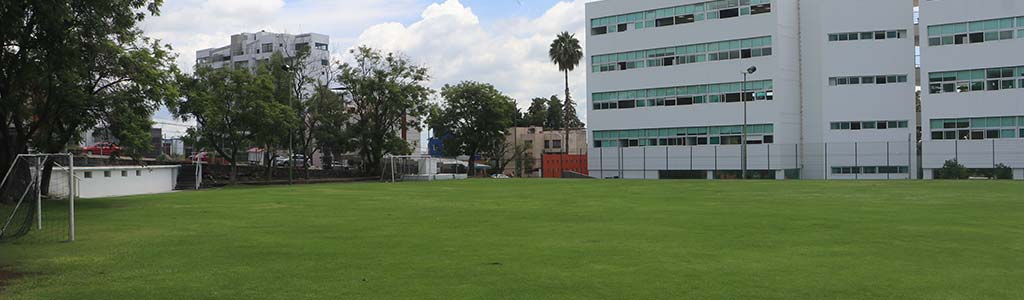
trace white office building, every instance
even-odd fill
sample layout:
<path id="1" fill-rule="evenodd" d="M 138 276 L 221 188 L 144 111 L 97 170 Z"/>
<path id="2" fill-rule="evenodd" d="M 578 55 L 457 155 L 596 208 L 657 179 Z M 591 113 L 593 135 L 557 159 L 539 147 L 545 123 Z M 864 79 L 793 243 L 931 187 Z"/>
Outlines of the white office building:
<path id="1" fill-rule="evenodd" d="M 591 26 L 587 35 L 588 109 L 590 175 L 603 178 L 738 178 L 745 161 L 749 176 L 757 178 L 904 179 L 913 177 L 916 128 L 913 2 L 885 0 L 838 1 L 826 0 L 721 0 L 717 1 L 609 0 L 587 4 L 586 14 Z M 743 125 L 746 124 L 746 156 L 743 147 Z"/>
<path id="2" fill-rule="evenodd" d="M 945 161 L 955 159 L 967 168 L 978 169 L 992 169 L 1000 165 L 1012 168 L 1015 180 L 1024 178 L 1024 54 L 1024 1 L 1000 0 L 983 1 L 971 0 L 945 0 L 941 1 L 921 1 L 920 6 L 921 51 L 923 150 L 922 163 L 925 178 L 936 178 L 935 170 L 941 168 Z"/>

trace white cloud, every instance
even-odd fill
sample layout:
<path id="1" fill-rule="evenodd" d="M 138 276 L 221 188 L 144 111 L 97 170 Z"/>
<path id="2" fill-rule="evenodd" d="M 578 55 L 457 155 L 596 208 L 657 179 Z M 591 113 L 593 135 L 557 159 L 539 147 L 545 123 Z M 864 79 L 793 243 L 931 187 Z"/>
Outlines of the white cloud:
<path id="1" fill-rule="evenodd" d="M 223 46 L 230 43 L 230 35 L 245 32 L 253 32 L 261 30 L 290 33 L 316 32 L 330 35 L 335 49 L 347 48 L 363 28 L 390 20 L 413 18 L 424 7 L 415 0 L 307 0 L 286 2 L 282 0 L 168 0 L 161 9 L 162 15 L 148 18 L 141 26 L 148 36 L 160 39 L 165 43 L 170 43 L 179 54 L 178 63 L 183 70 L 190 71 L 194 64 L 196 50 Z"/>
<path id="2" fill-rule="evenodd" d="M 524 18 L 498 20 L 490 26 L 483 26 L 470 7 L 465 6 L 457 0 L 449 0 L 430 5 L 423 11 L 419 20 L 407 26 L 397 23 L 386 23 L 375 25 L 363 31 L 355 41 L 352 46 L 365 45 L 400 53 L 429 68 L 432 76 L 431 87 L 438 89 L 445 84 L 454 84 L 464 80 L 468 80 L 491 83 L 507 94 L 517 99 L 520 107 L 526 108 L 532 98 L 564 94 L 564 76 L 549 60 L 547 54 L 550 43 L 559 32 L 566 31 L 573 33 L 583 42 L 584 38 L 584 0 L 557 3 L 540 17 L 530 19 Z M 576 71 L 570 73 L 570 87 L 581 119 L 585 119 L 586 108 L 585 73 L 582 61 Z"/>

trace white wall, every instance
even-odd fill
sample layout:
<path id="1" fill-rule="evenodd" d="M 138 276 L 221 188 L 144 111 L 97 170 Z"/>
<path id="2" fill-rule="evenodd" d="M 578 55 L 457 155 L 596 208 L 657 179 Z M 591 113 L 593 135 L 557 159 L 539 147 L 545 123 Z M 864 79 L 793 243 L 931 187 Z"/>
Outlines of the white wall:
<path id="1" fill-rule="evenodd" d="M 1024 1 L 1014 0 L 944 0 L 944 1 L 921 1 L 921 34 L 923 106 L 922 118 L 924 139 L 923 152 L 923 168 L 927 170 L 941 167 L 945 160 L 957 158 L 968 168 L 992 168 L 992 140 L 974 141 L 931 141 L 931 119 L 942 119 L 983 117 L 1024 116 L 1024 89 L 1020 88 L 1008 90 L 934 94 L 928 94 L 928 73 L 1017 66 L 1024 66 L 1024 40 L 1018 36 L 1011 40 L 994 41 L 975 44 L 928 46 L 928 26 L 1003 18 L 1024 16 Z M 996 146 L 996 159 L 1016 169 L 1024 169 L 1024 148 L 1024 140 L 1019 139 L 1001 139 L 994 142 Z"/>
<path id="2" fill-rule="evenodd" d="M 180 166 L 109 166 L 107 167 L 75 167 L 75 176 L 80 179 L 77 184 L 77 197 L 84 198 L 92 198 L 167 193 L 174 191 Z M 51 176 L 51 192 L 55 196 L 62 197 L 67 195 L 67 171 L 55 167 Z M 103 176 L 105 171 L 110 171 L 110 177 Z M 91 173 L 91 178 L 86 178 L 86 172 Z M 122 171 L 127 172 L 126 176 L 122 176 Z"/>
<path id="3" fill-rule="evenodd" d="M 752 81 L 773 79 L 774 101 L 754 101 L 748 103 L 748 124 L 774 124 L 774 141 L 776 145 L 796 144 L 800 142 L 799 38 L 796 0 L 773 0 L 771 13 L 716 20 L 708 20 L 687 24 L 592 36 L 589 29 L 591 19 L 707 1 L 629 0 L 587 2 L 587 48 L 585 53 L 588 94 L 626 90 L 738 82 L 743 80 L 742 72 L 752 65 L 759 70 L 748 78 Z M 772 52 L 771 56 L 597 73 L 591 72 L 592 57 L 596 55 L 759 37 L 772 36 Z M 743 124 L 743 103 L 711 103 L 686 106 L 599 110 L 594 111 L 592 98 L 588 103 L 588 141 L 593 146 L 593 131 L 708 126 L 730 126 Z M 601 149 L 591 147 L 589 167 L 593 172 L 600 168 L 602 160 L 596 157 Z M 695 164 L 706 170 L 715 170 L 713 154 Z M 767 160 L 750 156 L 750 169 L 767 164 Z M 628 159 L 636 156 L 639 149 L 626 149 L 626 164 L 637 164 Z M 739 169 L 739 159 L 732 159 L 733 164 L 720 165 L 720 169 Z M 629 178 L 644 178 L 642 166 L 625 177 Z M 618 160 L 604 156 L 604 163 L 618 164 Z M 664 147 L 646 147 L 649 152 L 664 151 Z M 669 151 L 691 151 L 685 147 L 674 147 Z M 655 169 L 665 169 L 663 165 L 649 165 Z M 739 147 L 719 146 L 724 151 Z M 616 150 L 603 149 L 606 153 Z M 636 166 L 624 166 L 629 170 Z M 713 149 L 709 146 L 697 148 Z"/>
<path id="4" fill-rule="evenodd" d="M 913 15 L 913 0 L 874 0 L 843 1 L 839 0 L 801 1 L 801 30 L 803 94 L 803 140 L 805 144 L 829 143 L 831 159 L 824 165 L 824 145 L 807 147 L 802 178 L 836 178 L 827 173 L 834 166 L 910 166 L 914 160 L 907 156 L 908 144 L 914 145 L 916 138 L 915 71 L 915 49 Z M 829 78 L 835 76 L 908 75 L 907 83 L 829 86 Z M 907 38 L 897 39 L 844 41 L 828 41 L 829 33 L 907 30 Z M 831 130 L 831 123 L 844 121 L 909 121 L 909 127 L 899 129 Z M 893 154 L 894 149 L 903 155 Z M 853 178 L 860 176 L 836 176 Z"/>

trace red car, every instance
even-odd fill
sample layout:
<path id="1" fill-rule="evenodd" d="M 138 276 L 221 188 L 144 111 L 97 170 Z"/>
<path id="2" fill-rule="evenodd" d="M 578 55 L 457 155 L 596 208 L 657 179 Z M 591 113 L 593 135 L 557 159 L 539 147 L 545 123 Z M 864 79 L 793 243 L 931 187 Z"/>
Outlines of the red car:
<path id="1" fill-rule="evenodd" d="M 107 142 L 100 142 L 88 147 L 83 148 L 83 153 L 90 155 L 110 155 L 119 152 L 121 148 L 115 144 Z"/>

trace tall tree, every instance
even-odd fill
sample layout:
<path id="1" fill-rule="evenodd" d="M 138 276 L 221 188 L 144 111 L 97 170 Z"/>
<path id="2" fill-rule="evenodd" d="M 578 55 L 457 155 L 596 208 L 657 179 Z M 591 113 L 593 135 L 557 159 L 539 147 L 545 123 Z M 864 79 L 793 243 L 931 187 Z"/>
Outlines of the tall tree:
<path id="1" fill-rule="evenodd" d="M 531 104 L 526 113 L 525 117 L 525 122 L 530 126 L 535 126 L 544 127 L 547 119 L 548 99 L 542 98 L 534 98 Z"/>
<path id="2" fill-rule="evenodd" d="M 185 120 L 194 118 L 199 126 L 188 130 L 188 138 L 201 148 L 212 149 L 231 164 L 230 183 L 237 183 L 237 168 L 239 156 L 250 146 L 259 141 L 258 137 L 267 134 L 279 134 L 294 129 L 298 121 L 292 110 L 286 105 L 275 101 L 273 79 L 265 67 L 255 74 L 246 69 L 213 69 L 201 67 L 191 76 L 181 76 L 180 81 L 185 97 L 169 107 L 176 116 Z"/>
<path id="3" fill-rule="evenodd" d="M 72 3 L 47 1 L 5 0 L 0 3 L 0 128 L 0 169 L 7 170 L 17 155 L 27 152 L 30 147 L 42 152 L 62 152 L 71 144 L 79 142 L 83 132 L 98 126 L 106 127 L 124 148 L 121 154 L 137 157 L 151 148 L 148 132 L 151 126 L 150 116 L 164 101 L 178 97 L 173 75 L 178 72 L 174 62 L 175 57 L 168 46 L 144 36 L 138 25 L 147 15 L 158 15 L 162 0 L 110 0 L 80 1 Z M 53 166 L 47 165 L 45 178 Z"/>
<path id="4" fill-rule="evenodd" d="M 382 173 L 381 163 L 385 154 L 406 154 L 411 152 L 410 145 L 398 135 L 404 126 L 416 127 L 428 108 L 427 101 L 432 91 L 424 85 L 429 78 L 426 68 L 414 65 L 409 59 L 390 53 L 385 54 L 380 51 L 362 46 L 349 52 L 354 56 L 354 62 L 341 65 L 336 80 L 339 84 L 347 88 L 346 93 L 354 107 L 353 120 L 351 127 L 359 154 L 363 161 L 364 172 L 377 175 Z"/>
<path id="5" fill-rule="evenodd" d="M 447 141 L 444 148 L 448 155 L 455 156 L 462 154 L 470 156 L 469 171 L 475 170 L 475 157 L 483 154 L 494 156 L 497 152 L 505 149 L 506 133 L 512 123 L 511 115 L 515 108 L 514 100 L 500 92 L 490 84 L 468 81 L 455 85 L 446 85 L 440 90 L 445 102 L 430 122 L 453 136 Z"/>
<path id="6" fill-rule="evenodd" d="M 549 57 L 552 63 L 556 65 L 560 71 L 564 72 L 565 76 L 565 89 L 564 116 L 563 126 L 565 130 L 565 138 L 564 142 L 566 151 L 568 154 L 569 144 L 569 135 L 570 129 L 575 129 L 583 126 L 576 116 L 575 104 L 572 100 L 569 87 L 568 76 L 569 72 L 574 70 L 579 63 L 583 56 L 583 52 L 579 40 L 574 37 L 574 35 L 567 32 L 561 32 L 551 44 L 549 52 Z"/>
<path id="7" fill-rule="evenodd" d="M 554 130 L 558 130 L 563 128 L 564 121 L 563 114 L 564 114 L 562 101 L 557 96 L 553 95 L 548 101 L 547 107 L 546 118 L 544 125 L 544 129 Z"/>

